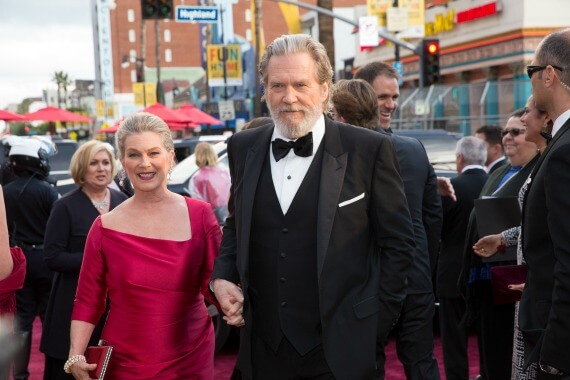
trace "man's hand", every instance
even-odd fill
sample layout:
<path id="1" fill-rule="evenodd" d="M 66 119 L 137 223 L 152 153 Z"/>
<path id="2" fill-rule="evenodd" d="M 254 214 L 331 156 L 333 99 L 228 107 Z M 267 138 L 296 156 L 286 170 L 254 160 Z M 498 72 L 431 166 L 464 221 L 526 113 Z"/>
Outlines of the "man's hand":
<path id="1" fill-rule="evenodd" d="M 438 189 L 439 194 L 443 197 L 447 196 L 450 197 L 455 203 L 457 200 L 455 194 L 454 189 L 449 178 L 445 177 L 437 177 Z"/>
<path id="2" fill-rule="evenodd" d="M 212 288 L 225 316 L 223 318 L 229 325 L 238 326 L 243 326 L 245 323 L 243 316 L 243 305 L 244 299 L 242 291 L 239 287 L 231 282 L 221 279 L 215 279 L 212 283 Z"/>

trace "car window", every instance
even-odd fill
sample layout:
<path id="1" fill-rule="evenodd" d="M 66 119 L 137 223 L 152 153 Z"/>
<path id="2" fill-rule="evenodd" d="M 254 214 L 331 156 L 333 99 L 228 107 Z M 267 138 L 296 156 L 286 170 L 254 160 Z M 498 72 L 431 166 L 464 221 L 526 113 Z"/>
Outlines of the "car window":
<path id="1" fill-rule="evenodd" d="M 56 142 L 58 153 L 50 157 L 49 160 L 51 171 L 69 171 L 69 167 L 71 158 L 79 146 L 75 143 L 65 142 Z"/>

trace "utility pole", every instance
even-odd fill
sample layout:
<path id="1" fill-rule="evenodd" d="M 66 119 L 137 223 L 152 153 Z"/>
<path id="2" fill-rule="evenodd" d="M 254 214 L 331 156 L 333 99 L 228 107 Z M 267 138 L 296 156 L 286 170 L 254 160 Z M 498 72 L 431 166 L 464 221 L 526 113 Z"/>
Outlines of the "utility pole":
<path id="1" fill-rule="evenodd" d="M 261 35 L 260 31 L 262 24 L 262 0 L 254 0 L 254 9 L 255 37 L 255 90 L 254 113 L 254 117 L 261 117 L 261 79 L 259 76 L 259 71 L 258 69 L 261 56 L 260 47 L 261 49 L 261 41 L 260 43 Z"/>
<path id="2" fill-rule="evenodd" d="M 400 46 L 397 44 L 395 44 L 394 56 L 394 60 L 396 61 L 400 61 Z M 398 8 L 399 6 L 399 0 L 394 0 L 393 3 L 393 7 Z"/>
<path id="3" fill-rule="evenodd" d="M 155 52 L 156 58 L 157 80 L 157 85 L 156 89 L 157 93 L 157 102 L 161 104 L 165 104 L 164 95 L 164 90 L 162 86 L 161 77 L 161 65 L 160 42 L 161 41 L 160 34 L 160 24 L 158 18 L 155 21 L 155 37 L 156 45 Z"/>

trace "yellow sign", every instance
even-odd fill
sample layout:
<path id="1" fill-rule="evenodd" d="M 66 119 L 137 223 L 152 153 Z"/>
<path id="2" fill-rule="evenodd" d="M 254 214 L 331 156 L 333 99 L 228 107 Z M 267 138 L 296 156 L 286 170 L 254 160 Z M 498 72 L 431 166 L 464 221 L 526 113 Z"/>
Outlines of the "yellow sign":
<path id="1" fill-rule="evenodd" d="M 207 61 L 208 83 L 210 87 L 229 86 L 243 86 L 242 72 L 243 74 L 242 66 L 240 45 L 226 45 L 225 50 L 226 73 L 224 81 L 224 45 L 207 45 Z"/>
<path id="2" fill-rule="evenodd" d="M 96 116 L 99 117 L 103 117 L 104 115 L 104 101 L 102 100 L 97 100 L 96 103 Z"/>
<path id="3" fill-rule="evenodd" d="M 399 0 L 398 4 L 400 9 L 404 12 L 407 11 L 407 27 L 401 31 L 398 35 L 401 38 L 422 38 L 424 35 L 425 0 Z M 367 16 L 378 16 L 378 26 L 385 29 L 387 26 L 388 9 L 393 7 L 393 0 L 367 0 Z"/>
<path id="4" fill-rule="evenodd" d="M 135 106 L 141 106 L 145 107 L 157 103 L 156 88 L 156 84 L 152 83 L 133 83 L 133 92 L 135 100 Z"/>
<path id="5" fill-rule="evenodd" d="M 378 26 L 385 27 L 387 24 L 387 10 L 393 5 L 393 0 L 367 0 L 367 16 L 378 16 Z"/>
<path id="6" fill-rule="evenodd" d="M 455 9 L 451 9 L 445 14 L 436 14 L 433 22 L 429 22 L 425 23 L 425 36 L 435 35 L 441 32 L 450 31 L 454 29 L 455 19 Z"/>

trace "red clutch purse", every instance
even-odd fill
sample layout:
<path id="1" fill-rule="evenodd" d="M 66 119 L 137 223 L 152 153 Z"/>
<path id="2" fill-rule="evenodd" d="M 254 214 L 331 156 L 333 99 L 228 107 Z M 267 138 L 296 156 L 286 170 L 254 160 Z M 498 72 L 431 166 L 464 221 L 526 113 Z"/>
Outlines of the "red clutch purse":
<path id="1" fill-rule="evenodd" d="M 93 371 L 89 371 L 89 376 L 94 379 L 103 380 L 105 379 L 105 374 L 108 367 L 112 352 L 113 348 L 112 346 L 104 345 L 97 346 L 91 346 L 87 347 L 85 354 L 86 362 L 90 364 L 97 364 L 97 368 Z"/>
<path id="2" fill-rule="evenodd" d="M 503 266 L 499 266 L 491 267 L 491 282 L 493 302 L 495 304 L 504 304 L 516 302 L 520 300 L 522 293 L 517 290 L 512 290 L 508 288 L 508 285 L 525 283 L 527 274 L 527 265 L 505 265 Z"/>

